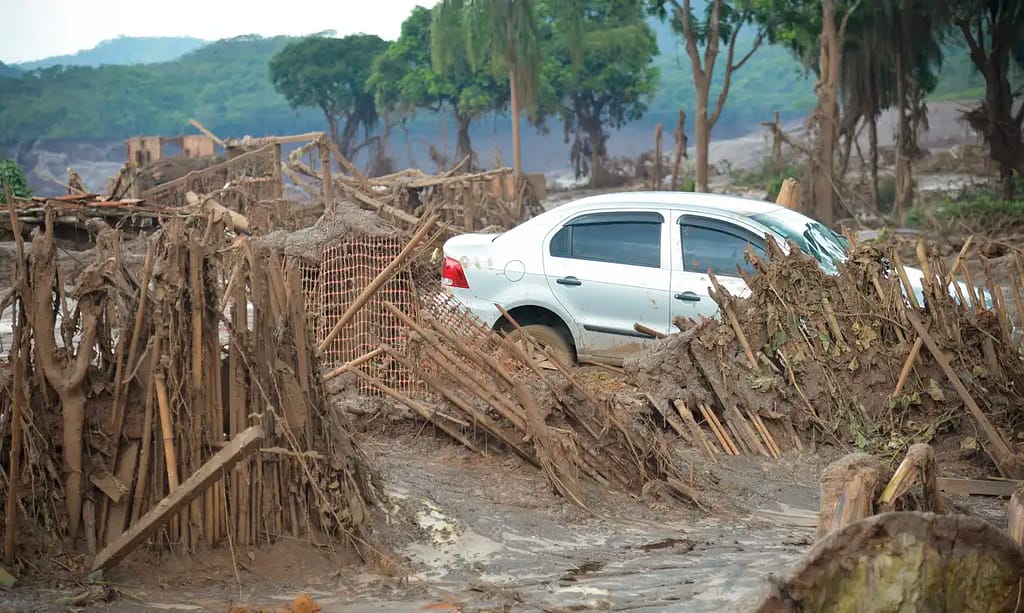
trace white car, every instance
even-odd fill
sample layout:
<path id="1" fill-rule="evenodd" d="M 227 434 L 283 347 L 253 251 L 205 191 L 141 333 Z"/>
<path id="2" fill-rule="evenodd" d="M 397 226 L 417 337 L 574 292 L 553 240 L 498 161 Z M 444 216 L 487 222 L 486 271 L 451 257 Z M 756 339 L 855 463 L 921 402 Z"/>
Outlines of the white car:
<path id="1" fill-rule="evenodd" d="M 506 333 L 513 329 L 495 305 L 501 305 L 531 336 L 569 360 L 592 361 L 615 364 L 655 337 L 634 328 L 634 323 L 666 335 L 673 331 L 673 317 L 717 316 L 718 306 L 709 295 L 709 268 L 733 295 L 749 295 L 749 289 L 736 268 L 750 269 L 743 256 L 748 247 L 764 257 L 766 235 L 776 237 L 785 251 L 788 239 L 816 258 L 827 273 L 836 273 L 835 261 L 845 260 L 848 241 L 825 226 L 797 212 L 771 203 L 721 195 L 674 192 L 624 192 L 588 197 L 559 206 L 500 234 L 469 234 L 453 237 L 444 244 L 442 281 L 457 299 L 488 326 Z"/>

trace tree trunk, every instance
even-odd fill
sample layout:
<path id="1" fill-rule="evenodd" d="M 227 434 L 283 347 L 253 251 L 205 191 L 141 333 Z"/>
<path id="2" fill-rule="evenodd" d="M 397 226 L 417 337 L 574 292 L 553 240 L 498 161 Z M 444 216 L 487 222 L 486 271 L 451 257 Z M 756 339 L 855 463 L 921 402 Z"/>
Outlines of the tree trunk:
<path id="1" fill-rule="evenodd" d="M 338 119 L 334 113 L 326 110 L 324 112 L 326 121 L 328 126 L 328 132 L 331 139 L 343 154 L 347 155 L 346 148 L 343 147 L 339 136 L 338 127 Z"/>
<path id="2" fill-rule="evenodd" d="M 587 133 L 590 140 L 591 148 L 591 162 L 590 167 L 591 183 L 591 187 L 602 187 L 607 184 L 607 176 L 603 161 L 606 155 L 605 143 L 606 138 L 598 120 L 598 122 L 587 129 Z"/>
<path id="3" fill-rule="evenodd" d="M 912 200 L 912 175 L 909 119 L 907 115 L 907 100 L 908 94 L 903 66 L 905 62 L 901 49 L 896 55 L 896 92 L 897 114 L 898 123 L 897 128 L 895 154 L 895 175 L 896 191 L 894 208 L 901 221 Z"/>
<path id="4" fill-rule="evenodd" d="M 871 180 L 870 187 L 870 195 L 871 201 L 876 212 L 880 211 L 879 194 L 879 177 L 878 173 L 879 169 L 878 139 L 877 130 L 877 116 L 873 113 L 868 117 L 869 143 L 869 163 Z"/>
<path id="5" fill-rule="evenodd" d="M 353 161 L 352 143 L 358 129 L 358 121 L 352 117 L 348 117 L 345 122 L 345 125 L 340 137 L 340 142 L 337 143 L 339 150 L 349 161 Z"/>
<path id="6" fill-rule="evenodd" d="M 520 128 L 519 124 L 520 116 L 520 110 L 518 96 L 518 88 L 516 82 L 515 68 L 511 66 L 509 75 L 510 83 L 510 99 L 512 126 L 513 150 L 513 173 L 517 184 L 522 172 L 521 163 L 521 151 Z"/>
<path id="7" fill-rule="evenodd" d="M 835 19 L 835 0 L 823 0 L 823 21 L 820 39 L 820 78 L 816 87 L 818 95 L 818 106 L 815 112 L 818 124 L 817 146 L 811 161 L 812 198 L 814 205 L 814 215 L 821 222 L 827 225 L 834 223 L 836 217 L 835 211 L 834 171 L 837 124 L 837 86 L 840 69 L 840 46 Z"/>
<path id="8" fill-rule="evenodd" d="M 68 538 L 73 542 L 79 528 L 83 499 L 82 448 L 85 411 L 85 392 L 82 384 L 57 389 L 61 404 L 63 420 L 63 453 L 67 475 L 66 486 L 66 508 L 69 522 L 68 527 Z"/>
<path id="9" fill-rule="evenodd" d="M 457 130 L 457 157 L 459 162 L 468 156 L 466 171 L 471 173 L 474 168 L 472 147 L 469 133 L 472 116 L 467 113 L 462 113 L 456 110 L 454 114 Z"/>
<path id="10" fill-rule="evenodd" d="M 694 127 L 695 133 L 695 192 L 708 192 L 709 159 L 709 148 L 711 127 L 708 120 L 708 114 L 710 78 L 701 83 L 697 84 L 695 123 Z"/>

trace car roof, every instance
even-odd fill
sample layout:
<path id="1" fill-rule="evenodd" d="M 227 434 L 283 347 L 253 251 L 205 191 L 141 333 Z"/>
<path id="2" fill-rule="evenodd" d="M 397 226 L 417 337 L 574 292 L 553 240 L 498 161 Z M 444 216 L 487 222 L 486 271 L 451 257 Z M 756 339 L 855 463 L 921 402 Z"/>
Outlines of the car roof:
<path id="1" fill-rule="evenodd" d="M 675 209 L 704 210 L 741 216 L 748 216 L 774 212 L 781 209 L 781 206 L 765 201 L 726 195 L 690 192 L 652 191 L 627 191 L 595 195 L 572 201 L 555 208 L 564 212 L 604 205 L 620 208 L 663 206 Z"/>

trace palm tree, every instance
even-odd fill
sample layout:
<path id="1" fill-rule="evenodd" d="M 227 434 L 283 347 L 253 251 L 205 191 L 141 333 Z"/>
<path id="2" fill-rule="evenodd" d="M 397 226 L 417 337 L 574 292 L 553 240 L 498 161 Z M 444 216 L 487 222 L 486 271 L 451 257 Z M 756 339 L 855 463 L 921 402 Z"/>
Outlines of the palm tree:
<path id="1" fill-rule="evenodd" d="M 532 111 L 536 105 L 541 61 L 536 0 L 443 0 L 434 10 L 431 31 L 431 45 L 432 61 L 439 70 L 450 68 L 457 54 L 458 45 L 464 45 L 473 69 L 489 63 L 496 73 L 506 74 L 509 81 L 513 144 L 513 172 L 517 183 L 521 175 L 521 146 L 519 121 L 522 107 Z M 579 49 L 582 36 L 578 0 L 554 0 L 551 5 L 555 13 L 565 23 L 575 50 Z"/>

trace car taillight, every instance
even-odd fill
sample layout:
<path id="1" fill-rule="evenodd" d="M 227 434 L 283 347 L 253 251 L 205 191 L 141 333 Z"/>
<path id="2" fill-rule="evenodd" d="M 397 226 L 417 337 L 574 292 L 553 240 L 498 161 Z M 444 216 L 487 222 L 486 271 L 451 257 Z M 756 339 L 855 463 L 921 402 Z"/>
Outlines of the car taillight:
<path id="1" fill-rule="evenodd" d="M 469 289 L 469 284 L 461 263 L 457 260 L 451 257 L 445 256 L 443 261 L 442 272 L 442 284 L 451 287 Z"/>

